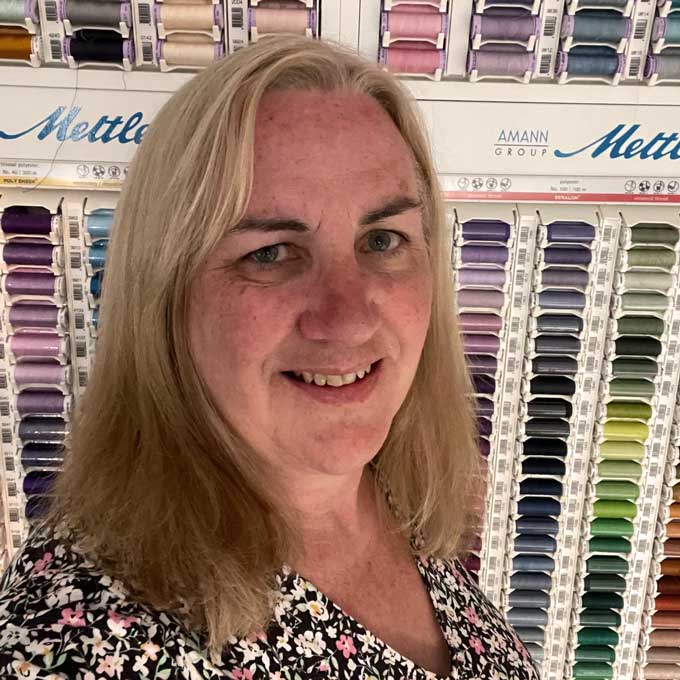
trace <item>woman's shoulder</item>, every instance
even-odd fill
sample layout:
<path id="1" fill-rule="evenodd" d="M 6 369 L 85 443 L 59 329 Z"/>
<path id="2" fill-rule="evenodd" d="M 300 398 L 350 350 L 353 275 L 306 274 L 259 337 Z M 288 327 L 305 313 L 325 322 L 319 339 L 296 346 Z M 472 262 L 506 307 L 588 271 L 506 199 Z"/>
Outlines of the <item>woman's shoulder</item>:
<path id="1" fill-rule="evenodd" d="M 489 673 L 488 677 L 506 677 L 518 680 L 538 680 L 538 674 L 526 648 L 500 611 L 481 590 L 476 581 L 459 560 L 425 559 L 424 566 L 430 578 L 435 605 L 446 621 L 447 632 L 454 647 L 460 649 L 458 662 L 479 672 L 480 676 L 485 676 L 481 669 L 497 669 L 498 676 Z"/>
<path id="2" fill-rule="evenodd" d="M 97 677 L 135 678 L 146 676 L 165 678 L 180 677 L 177 660 L 182 654 L 178 648 L 186 642 L 176 622 L 131 600 L 122 584 L 98 569 L 71 541 L 68 532 L 42 527 L 32 531 L 27 541 L 15 556 L 0 582 L 0 677 L 25 677 L 43 679 L 93 680 Z"/>

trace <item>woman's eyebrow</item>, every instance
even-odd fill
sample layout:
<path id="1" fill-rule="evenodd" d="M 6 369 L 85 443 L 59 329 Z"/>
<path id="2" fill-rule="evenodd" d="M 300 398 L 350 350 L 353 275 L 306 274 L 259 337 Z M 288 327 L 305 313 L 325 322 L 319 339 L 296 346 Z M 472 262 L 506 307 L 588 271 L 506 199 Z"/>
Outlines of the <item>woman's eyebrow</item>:
<path id="1" fill-rule="evenodd" d="M 260 232 L 265 233 L 283 231 L 290 231 L 302 233 L 314 230 L 310 225 L 296 218 L 245 218 L 229 229 L 227 235 L 249 232 Z M 422 202 L 418 199 L 406 196 L 391 199 L 381 206 L 364 214 L 360 221 L 361 226 L 366 226 L 377 223 L 389 218 L 422 206 Z"/>

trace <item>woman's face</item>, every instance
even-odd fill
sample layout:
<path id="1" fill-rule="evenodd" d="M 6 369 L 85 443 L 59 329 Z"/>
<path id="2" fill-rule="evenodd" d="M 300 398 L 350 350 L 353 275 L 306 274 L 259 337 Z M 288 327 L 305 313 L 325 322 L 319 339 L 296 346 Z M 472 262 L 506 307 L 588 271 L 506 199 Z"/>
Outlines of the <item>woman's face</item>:
<path id="1" fill-rule="evenodd" d="M 293 90 L 266 94 L 261 103 L 256 121 L 254 182 L 245 218 L 223 238 L 205 263 L 191 293 L 191 344 L 197 366 L 224 418 L 280 473 L 286 476 L 343 474 L 362 468 L 379 450 L 414 378 L 430 320 L 432 281 L 420 212 L 415 171 L 406 145 L 388 115 L 368 96 L 349 93 Z M 369 366 L 373 369 L 360 380 L 354 374 Z M 322 385 L 324 375 L 343 386 Z"/>

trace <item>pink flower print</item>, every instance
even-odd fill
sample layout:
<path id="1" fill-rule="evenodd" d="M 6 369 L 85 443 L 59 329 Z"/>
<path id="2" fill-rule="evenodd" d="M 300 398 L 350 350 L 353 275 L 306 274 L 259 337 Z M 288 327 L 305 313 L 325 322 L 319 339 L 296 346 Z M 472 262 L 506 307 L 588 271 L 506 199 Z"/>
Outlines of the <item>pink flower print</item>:
<path id="1" fill-rule="evenodd" d="M 330 666 L 324 661 L 322 661 L 319 666 L 319 670 L 322 672 L 327 672 L 330 670 Z"/>
<path id="2" fill-rule="evenodd" d="M 463 614 L 470 622 L 472 625 L 477 626 L 481 623 L 480 619 L 474 607 L 471 607 L 464 609 Z"/>
<path id="3" fill-rule="evenodd" d="M 122 616 L 118 614 L 115 610 L 109 610 L 108 615 L 110 621 L 115 624 L 120 626 L 125 629 L 129 628 L 131 624 L 136 623 L 138 619 L 133 616 Z"/>
<path id="4" fill-rule="evenodd" d="M 253 680 L 253 675 L 251 671 L 247 669 L 235 669 L 233 672 L 233 676 L 234 680 Z"/>
<path id="5" fill-rule="evenodd" d="M 97 673 L 104 673 L 111 677 L 115 675 L 119 677 L 123 666 L 123 662 L 122 658 L 116 655 L 109 655 L 101 660 L 96 670 Z"/>
<path id="6" fill-rule="evenodd" d="M 429 560 L 427 556 L 422 554 L 419 557 L 421 564 L 426 568 L 430 567 L 429 566 Z"/>
<path id="7" fill-rule="evenodd" d="M 49 552 L 45 552 L 43 557 L 37 560 L 34 566 L 33 571 L 37 573 L 40 573 L 44 571 L 49 563 L 53 560 L 53 555 Z"/>
<path id="8" fill-rule="evenodd" d="M 477 654 L 477 655 L 481 655 L 484 651 L 484 646 L 479 638 L 473 636 L 470 639 L 470 644 L 471 646 Z"/>
<path id="9" fill-rule="evenodd" d="M 341 651 L 346 659 L 350 657 L 351 654 L 356 654 L 356 649 L 352 638 L 345 635 L 341 635 L 339 640 L 336 643 L 336 647 Z"/>
<path id="10" fill-rule="evenodd" d="M 75 610 L 71 608 L 64 608 L 61 613 L 61 618 L 56 623 L 74 627 L 81 627 L 86 625 L 83 612 L 81 609 L 76 608 Z"/>

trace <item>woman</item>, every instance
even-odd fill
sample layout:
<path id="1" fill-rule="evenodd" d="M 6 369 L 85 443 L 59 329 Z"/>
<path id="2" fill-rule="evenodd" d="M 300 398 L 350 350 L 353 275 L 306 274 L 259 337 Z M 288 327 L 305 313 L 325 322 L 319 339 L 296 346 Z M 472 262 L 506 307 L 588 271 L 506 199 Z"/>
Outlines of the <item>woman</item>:
<path id="1" fill-rule="evenodd" d="M 103 302 L 103 328 L 90 385 L 75 425 L 68 461 L 58 483 L 49 521 L 32 535 L 4 577 L 0 599 L 0 675 L 46 678 L 435 678 L 536 678 L 527 652 L 455 559 L 469 524 L 477 459 L 466 375 L 455 326 L 448 256 L 448 235 L 427 144 L 409 101 L 394 78 L 349 54 L 318 42 L 285 36 L 266 39 L 197 75 L 165 105 L 147 132 L 117 209 Z"/>

